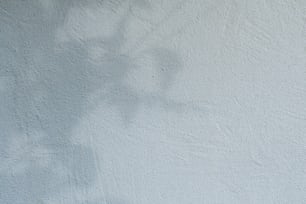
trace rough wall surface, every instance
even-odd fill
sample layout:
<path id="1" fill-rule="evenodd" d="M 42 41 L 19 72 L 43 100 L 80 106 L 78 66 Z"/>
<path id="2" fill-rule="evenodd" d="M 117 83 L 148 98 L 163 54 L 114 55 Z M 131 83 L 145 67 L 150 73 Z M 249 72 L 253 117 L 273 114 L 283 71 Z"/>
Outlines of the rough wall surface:
<path id="1" fill-rule="evenodd" d="M 260 203 L 295 204 L 306 203 L 306 31 L 305 26 L 306 0 L 63 0 L 0 0 L 0 204 L 151 204 Z"/>

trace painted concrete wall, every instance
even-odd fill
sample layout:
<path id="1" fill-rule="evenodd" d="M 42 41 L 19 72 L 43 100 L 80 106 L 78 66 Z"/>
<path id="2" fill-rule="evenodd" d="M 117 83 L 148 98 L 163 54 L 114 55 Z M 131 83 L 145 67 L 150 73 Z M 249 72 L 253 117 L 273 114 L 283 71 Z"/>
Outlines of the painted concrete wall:
<path id="1" fill-rule="evenodd" d="M 306 35 L 305 31 L 306 1 L 300 0 L 115 0 L 0 0 L 0 204 L 131 204 L 278 203 L 306 203 Z"/>

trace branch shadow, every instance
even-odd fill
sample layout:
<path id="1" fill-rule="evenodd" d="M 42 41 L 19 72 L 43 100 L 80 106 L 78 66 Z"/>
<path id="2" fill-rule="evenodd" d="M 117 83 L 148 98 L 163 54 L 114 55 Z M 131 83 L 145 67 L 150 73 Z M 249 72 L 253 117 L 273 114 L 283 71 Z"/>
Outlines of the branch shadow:
<path id="1" fill-rule="evenodd" d="M 31 1 L 17 2 L 23 5 L 14 9 L 15 2 L 4 1 L 0 7 L 12 16 L 17 15 L 16 19 L 8 18 L 0 23 L 4 30 L 1 34 L 0 49 L 3 56 L 0 73 L 1 78 L 0 139 L 0 203 L 46 203 L 53 197 L 59 197 L 57 203 L 91 203 L 71 198 L 65 198 L 65 194 L 73 195 L 80 191 L 84 192 L 96 181 L 98 169 L 93 149 L 83 145 L 75 144 L 71 141 L 72 131 L 84 116 L 96 108 L 88 105 L 88 98 L 97 92 L 101 93 L 98 103 L 104 102 L 118 110 L 127 125 L 132 121 L 141 105 L 161 105 L 165 108 L 179 110 L 183 104 L 172 102 L 165 98 L 166 92 L 170 87 L 182 65 L 178 56 L 171 50 L 164 48 L 155 48 L 147 51 L 155 61 L 160 78 L 160 92 L 156 94 L 141 94 L 127 85 L 125 81 L 127 75 L 139 65 L 127 54 L 122 53 L 122 46 L 126 41 L 125 34 L 130 18 L 128 10 L 115 26 L 113 34 L 107 38 L 92 38 L 85 40 L 68 42 L 58 46 L 54 36 L 55 31 L 67 17 L 65 16 L 71 7 L 77 5 L 84 5 L 83 1 L 55 1 L 53 16 L 46 16 L 43 10 L 35 3 Z M 88 49 L 89 45 L 99 45 L 104 51 L 103 59 L 97 65 L 88 59 Z M 111 204 L 119 204 L 126 203 L 117 199 L 109 199 Z M 117 8 L 122 1 L 116 1 Z M 146 3 L 146 9 L 150 9 Z"/>

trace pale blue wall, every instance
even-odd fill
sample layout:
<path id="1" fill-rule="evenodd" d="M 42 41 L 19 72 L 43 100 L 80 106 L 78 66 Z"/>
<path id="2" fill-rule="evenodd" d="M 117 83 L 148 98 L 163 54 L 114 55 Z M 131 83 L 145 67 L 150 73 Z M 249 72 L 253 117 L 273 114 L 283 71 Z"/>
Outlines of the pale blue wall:
<path id="1" fill-rule="evenodd" d="M 306 66 L 305 37 L 306 1 L 256 0 L 132 0 L 0 0 L 0 204 L 132 204 L 277 203 L 306 203 Z"/>

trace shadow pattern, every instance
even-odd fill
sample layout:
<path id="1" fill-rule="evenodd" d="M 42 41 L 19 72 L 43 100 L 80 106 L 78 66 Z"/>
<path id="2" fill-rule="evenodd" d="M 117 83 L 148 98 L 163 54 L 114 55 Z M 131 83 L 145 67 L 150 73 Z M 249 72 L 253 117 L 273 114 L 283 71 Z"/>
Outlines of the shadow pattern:
<path id="1" fill-rule="evenodd" d="M 0 202 L 20 204 L 51 203 L 53 197 L 59 198 L 56 203 L 99 203 L 122 204 L 127 202 L 116 199 L 103 199 L 96 201 L 65 197 L 65 195 L 72 195 L 79 191 L 85 192 L 96 179 L 97 171 L 94 155 L 94 150 L 85 146 L 73 144 L 71 140 L 71 131 L 86 114 L 95 109 L 95 105 L 88 105 L 88 99 L 92 94 L 99 93 L 97 104 L 102 102 L 115 107 L 121 113 L 123 121 L 128 125 L 132 120 L 141 104 L 154 105 L 155 102 L 166 107 L 180 109 L 181 104 L 169 101 L 165 96 L 181 66 L 180 58 L 172 51 L 165 48 L 156 48 L 146 51 L 155 60 L 160 78 L 160 92 L 156 94 L 140 94 L 127 85 L 125 79 L 130 72 L 138 66 L 136 61 L 127 54 L 122 52 L 122 46 L 127 41 L 125 33 L 131 17 L 129 5 L 138 5 L 143 9 L 150 9 L 150 4 L 144 1 L 45 1 L 52 2 L 52 12 L 48 13 L 35 1 L 26 0 L 22 1 L 5 1 L 0 1 L 0 58 L 0 87 Z M 107 6 L 114 12 L 120 7 L 128 4 L 124 14 L 116 25 L 114 31 L 110 37 L 94 38 L 78 41 L 71 41 L 59 45 L 55 38 L 55 32 L 66 20 L 69 9 L 73 7 L 83 7 L 89 4 L 95 4 L 102 7 Z M 89 45 L 98 45 L 104 49 L 103 59 L 97 64 L 91 62 L 88 57 L 88 49 Z"/>

